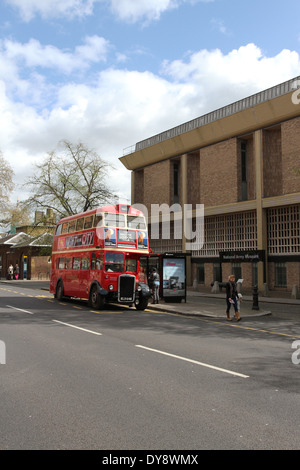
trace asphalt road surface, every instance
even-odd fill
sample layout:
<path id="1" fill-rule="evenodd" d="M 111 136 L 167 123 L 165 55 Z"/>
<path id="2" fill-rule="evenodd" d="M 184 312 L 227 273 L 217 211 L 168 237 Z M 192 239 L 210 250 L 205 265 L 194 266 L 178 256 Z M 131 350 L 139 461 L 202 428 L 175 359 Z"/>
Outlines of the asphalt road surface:
<path id="1" fill-rule="evenodd" d="M 48 449 L 148 450 L 198 451 L 208 449 L 300 449 L 300 321 L 295 307 L 289 307 L 287 316 L 282 306 L 271 307 L 277 311 L 272 316 L 250 319 L 237 323 L 214 319 L 186 317 L 148 310 L 144 312 L 113 305 L 101 312 L 91 310 L 86 303 L 78 301 L 57 302 L 47 291 L 0 283 L 0 450 Z"/>

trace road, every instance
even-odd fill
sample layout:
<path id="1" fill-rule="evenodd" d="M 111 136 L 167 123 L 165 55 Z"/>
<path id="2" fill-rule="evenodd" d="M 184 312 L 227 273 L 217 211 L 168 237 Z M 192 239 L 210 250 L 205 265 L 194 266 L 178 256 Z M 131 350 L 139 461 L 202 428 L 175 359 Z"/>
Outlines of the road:
<path id="1" fill-rule="evenodd" d="M 148 310 L 144 312 L 112 305 L 103 312 L 92 311 L 84 302 L 74 301 L 57 302 L 49 292 L 0 283 L 0 360 L 1 387 L 0 392 L 0 450 L 42 449 L 160 450 L 249 449 L 299 449 L 300 405 L 300 365 L 297 360 L 300 356 L 300 322 L 289 306 L 290 317 L 286 318 L 280 312 L 284 307 L 277 306 L 277 315 L 231 323 L 221 320 L 186 317 Z"/>

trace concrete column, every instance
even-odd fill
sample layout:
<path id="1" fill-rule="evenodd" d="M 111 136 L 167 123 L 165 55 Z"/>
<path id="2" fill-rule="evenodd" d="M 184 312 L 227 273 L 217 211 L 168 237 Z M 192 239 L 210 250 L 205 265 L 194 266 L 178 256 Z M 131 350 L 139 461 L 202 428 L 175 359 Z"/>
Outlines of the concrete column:
<path id="1" fill-rule="evenodd" d="M 266 210 L 262 208 L 263 188 L 263 130 L 257 130 L 254 135 L 254 143 L 256 183 L 256 203 L 257 225 L 257 250 L 265 250 L 265 263 L 261 262 L 258 262 L 258 288 L 260 291 L 263 287 L 263 283 L 267 282 L 267 229 Z"/>
<path id="2" fill-rule="evenodd" d="M 132 206 L 135 202 L 135 173 L 133 170 L 131 173 L 131 204 Z"/>
<path id="3" fill-rule="evenodd" d="M 181 157 L 180 168 L 181 166 L 181 181 L 180 179 L 181 187 L 181 194 L 182 216 L 182 252 L 185 253 L 187 252 L 186 247 L 186 239 L 184 229 L 184 210 L 185 204 L 188 204 L 188 155 L 184 153 Z M 186 278 L 187 285 L 191 285 L 192 283 L 191 256 L 186 256 L 186 272 L 187 280 Z"/>

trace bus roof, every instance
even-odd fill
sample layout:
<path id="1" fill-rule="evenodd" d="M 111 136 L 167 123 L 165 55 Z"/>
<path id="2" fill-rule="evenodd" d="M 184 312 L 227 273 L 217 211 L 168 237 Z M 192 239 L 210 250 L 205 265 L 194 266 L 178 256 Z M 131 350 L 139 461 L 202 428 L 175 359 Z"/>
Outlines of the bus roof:
<path id="1" fill-rule="evenodd" d="M 75 218 L 85 217 L 91 215 L 98 213 L 106 212 L 115 213 L 120 213 L 139 216 L 140 215 L 144 215 L 143 212 L 127 204 L 119 204 L 115 205 L 110 205 L 102 206 L 80 213 L 65 217 L 59 220 L 58 224 L 69 221 Z"/>

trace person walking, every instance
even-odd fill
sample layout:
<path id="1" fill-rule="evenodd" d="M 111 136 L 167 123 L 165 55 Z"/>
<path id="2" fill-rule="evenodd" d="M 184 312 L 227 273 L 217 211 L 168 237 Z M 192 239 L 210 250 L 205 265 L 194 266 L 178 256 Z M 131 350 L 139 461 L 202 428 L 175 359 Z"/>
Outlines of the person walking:
<path id="1" fill-rule="evenodd" d="M 153 268 L 152 272 L 150 276 L 150 284 L 152 287 L 153 300 L 153 304 L 158 304 L 159 302 L 159 293 L 160 281 L 160 277 L 156 269 L 157 268 Z"/>
<path id="2" fill-rule="evenodd" d="M 147 277 L 144 271 L 144 269 L 141 265 L 140 268 L 138 276 L 138 281 L 143 283 L 148 284 Z"/>
<path id="3" fill-rule="evenodd" d="M 19 278 L 19 267 L 17 262 L 14 269 L 14 276 L 17 281 Z"/>
<path id="4" fill-rule="evenodd" d="M 13 266 L 11 263 L 8 269 L 8 279 L 11 280 L 13 279 Z"/>
<path id="5" fill-rule="evenodd" d="M 229 321 L 231 321 L 230 313 L 231 305 L 233 305 L 237 321 L 240 321 L 241 319 L 238 309 L 238 295 L 236 286 L 235 277 L 234 275 L 230 275 L 226 284 L 226 302 L 227 306 L 226 313 L 228 322 Z"/>

